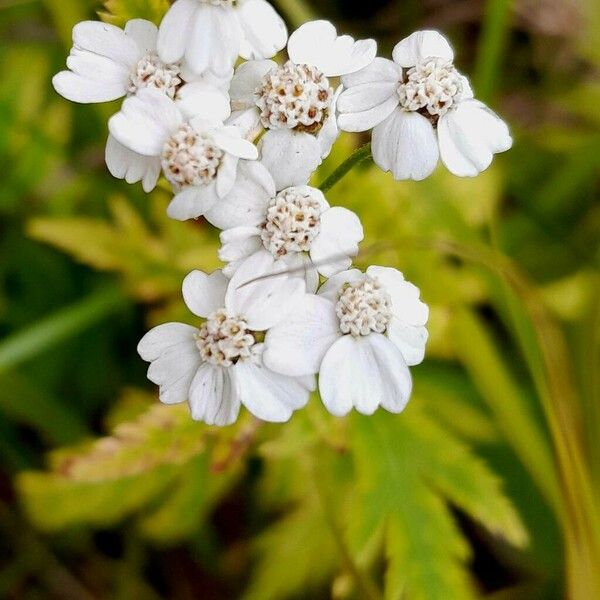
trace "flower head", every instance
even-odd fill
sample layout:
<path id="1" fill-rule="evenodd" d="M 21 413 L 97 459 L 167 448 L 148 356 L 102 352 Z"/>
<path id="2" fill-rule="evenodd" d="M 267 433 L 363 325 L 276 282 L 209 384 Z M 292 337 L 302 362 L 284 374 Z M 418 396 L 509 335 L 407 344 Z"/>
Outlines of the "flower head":
<path id="1" fill-rule="evenodd" d="M 229 104 L 226 96 L 213 89 L 195 97 L 203 106 L 201 112 L 204 117 L 188 119 L 180 106 L 165 95 L 153 90 L 145 89 L 124 101 L 121 111 L 110 119 L 109 126 L 112 136 L 127 149 L 140 155 L 159 162 L 165 175 L 177 193 L 169 208 L 169 215 L 180 220 L 201 216 L 229 193 L 235 184 L 239 159 L 254 160 L 258 154 L 255 146 L 241 137 L 241 133 L 234 127 L 224 126 L 222 122 L 229 113 Z"/>
<path id="2" fill-rule="evenodd" d="M 239 66 L 233 78 L 230 91 L 235 118 L 242 122 L 249 133 L 265 128 L 266 132 L 261 141 L 262 160 L 272 172 L 279 188 L 304 184 L 330 150 L 339 133 L 336 120 L 336 100 L 342 88 L 334 89 L 331 79 L 360 70 L 372 62 L 376 53 L 375 40 L 355 40 L 347 35 L 338 36 L 335 26 L 326 21 L 313 21 L 303 25 L 291 35 L 287 47 L 289 59 L 285 64 L 279 65 L 273 61 L 249 61 Z"/>
<path id="3" fill-rule="evenodd" d="M 451 172 L 459 176 L 475 176 L 490 165 L 494 154 L 509 149 L 512 142 L 507 126 L 500 118 L 482 103 L 474 99 L 468 80 L 455 69 L 453 51 L 444 37 L 436 31 L 420 31 L 399 42 L 393 52 L 393 62 L 379 57 L 363 70 L 341 78 L 346 88 L 338 100 L 339 127 L 347 131 L 363 131 L 373 128 L 373 158 L 383 170 L 391 171 L 396 179 L 423 179 L 432 173 L 440 158 Z"/>
<path id="4" fill-rule="evenodd" d="M 170 323 L 156 327 L 143 337 L 138 347 L 141 357 L 151 363 L 148 372 L 149 379 L 160 386 L 160 400 L 168 405 L 189 401 L 193 418 L 213 425 L 226 425 L 236 421 L 241 404 L 260 419 L 277 422 L 287 421 L 294 411 L 304 406 L 314 385 L 313 378 L 309 376 L 291 377 L 272 372 L 263 362 L 264 345 L 262 341 L 267 330 L 290 313 L 295 298 L 301 297 L 304 287 L 300 279 L 278 278 L 253 282 L 270 265 L 261 258 L 252 258 L 240 267 L 236 276 L 230 282 L 219 270 L 209 275 L 196 270 L 187 276 L 183 285 L 183 295 L 190 312 L 206 320 L 198 327 L 177 323 Z"/>
<path id="5" fill-rule="evenodd" d="M 296 303 L 293 315 L 270 330 L 265 339 L 264 362 L 272 369 L 283 374 L 296 376 L 319 373 L 319 388 L 322 400 L 329 411 L 336 415 L 346 415 L 354 406 L 360 413 L 371 414 L 380 406 L 392 412 L 402 412 L 409 399 L 412 387 L 411 378 L 408 367 L 419 363 L 423 360 L 427 334 L 428 307 L 419 299 L 419 290 L 394 269 L 372 266 L 364 274 L 355 269 L 336 274 L 323 285 L 317 295 L 306 294 L 301 302 Z"/>
<path id="6" fill-rule="evenodd" d="M 221 248 L 218 256 L 229 265 L 223 271 L 231 276 L 245 258 L 256 253 L 271 256 L 277 265 L 284 265 L 290 274 L 303 273 L 306 281 L 307 289 L 313 293 L 319 285 L 319 274 L 327 277 L 349 268 L 353 257 L 357 255 L 359 242 L 363 239 L 363 229 L 359 219 L 353 212 L 341 207 L 330 207 L 322 192 L 310 186 L 293 186 L 276 193 L 274 183 L 253 198 L 256 208 L 252 210 L 255 222 L 225 229 L 221 234 Z M 244 189 L 240 187 L 232 196 Z"/>
<path id="7" fill-rule="evenodd" d="M 221 77 L 229 75 L 239 55 L 245 59 L 263 59 L 272 57 L 285 46 L 287 39 L 287 29 L 284 22 L 271 5 L 265 0 L 177 0 L 171 7 L 161 23 L 158 38 L 158 54 L 164 62 L 176 62 L 185 60 L 190 70 L 199 76 L 208 73 Z"/>

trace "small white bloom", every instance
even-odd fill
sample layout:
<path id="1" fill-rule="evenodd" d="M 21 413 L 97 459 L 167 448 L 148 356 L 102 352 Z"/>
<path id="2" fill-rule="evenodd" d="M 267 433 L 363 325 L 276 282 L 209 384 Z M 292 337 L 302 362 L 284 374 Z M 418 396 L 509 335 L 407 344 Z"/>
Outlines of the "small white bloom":
<path id="1" fill-rule="evenodd" d="M 413 387 L 408 367 L 420 363 L 423 359 L 427 336 L 428 307 L 419 298 L 419 289 L 405 280 L 397 269 L 370 266 L 364 274 L 355 269 L 334 275 L 322 286 L 317 295 L 306 294 L 303 299 L 295 304 L 293 314 L 270 330 L 265 339 L 264 363 L 273 370 L 291 376 L 300 376 L 319 373 L 319 390 L 325 406 L 334 415 L 346 415 L 353 407 L 363 414 L 371 414 L 380 406 L 391 412 L 402 412 L 408 401 Z"/>
<path id="2" fill-rule="evenodd" d="M 225 82 L 214 77 L 199 79 L 186 73 L 186 67 L 178 62 L 166 63 L 159 59 L 156 48 L 158 29 L 153 23 L 142 19 L 133 19 L 127 23 L 124 30 L 106 23 L 87 21 L 77 24 L 73 30 L 73 47 L 67 60 L 68 70 L 58 73 L 53 79 L 53 84 L 57 92 L 69 100 L 81 103 L 97 103 L 110 101 L 129 95 L 133 95 L 144 89 L 153 89 L 176 101 L 183 112 L 190 117 L 194 116 L 206 106 L 207 102 L 228 102 L 228 96 L 222 89 Z M 160 174 L 160 159 L 137 153 L 119 143 L 114 137 L 110 135 L 106 148 L 106 162 L 111 174 L 130 183 L 143 182 L 144 190 L 148 192 L 154 188 Z M 227 118 L 228 112 L 221 117 Z"/>
<path id="3" fill-rule="evenodd" d="M 341 130 L 357 132 L 373 128 L 372 144 L 374 161 L 385 171 L 391 171 L 396 179 L 422 180 L 432 173 L 440 158 L 449 170 L 457 176 L 475 176 L 490 166 L 494 154 L 508 150 L 513 145 L 508 128 L 500 118 L 482 103 L 474 99 L 468 80 L 456 70 L 453 64 L 454 54 L 446 39 L 436 31 L 420 31 L 399 42 L 393 52 L 393 61 L 378 57 L 365 69 L 341 78 L 345 88 L 338 101 L 338 122 Z"/>
<path id="4" fill-rule="evenodd" d="M 255 197 L 255 201 L 263 207 L 260 223 L 253 224 L 249 223 L 222 231 L 219 258 L 228 264 L 224 271 L 226 275 L 233 275 L 241 261 L 256 253 L 268 254 L 274 258 L 277 265 L 286 265 L 291 277 L 297 273 L 304 274 L 308 292 L 315 292 L 319 283 L 319 274 L 329 277 L 350 267 L 354 256 L 358 255 L 358 244 L 364 237 L 362 225 L 354 212 L 342 207 L 331 207 L 320 190 L 306 185 L 287 188 L 272 196 Z"/>
<path id="5" fill-rule="evenodd" d="M 85 21 L 77 24 L 73 29 L 73 46 L 67 61 L 68 70 L 59 73 L 53 77 L 53 84 L 57 92 L 71 101 L 82 103 L 94 103 L 111 101 L 136 92 L 140 89 L 150 87 L 161 91 L 173 99 L 182 83 L 180 76 L 180 66 L 178 62 L 162 62 L 156 52 L 157 27 L 151 22 L 141 19 L 134 19 L 127 23 L 124 30 L 110 24 L 93 21 Z"/>
<path id="6" fill-rule="evenodd" d="M 246 132 L 255 132 L 264 127 L 267 131 L 261 141 L 262 160 L 274 175 L 278 188 L 304 184 L 328 153 L 339 134 L 336 118 L 336 103 L 341 87 L 335 90 L 330 79 L 358 71 L 371 63 L 377 53 L 375 40 L 355 40 L 349 36 L 338 36 L 335 27 L 327 21 L 313 21 L 303 25 L 291 35 L 288 44 L 289 61 L 282 65 L 267 60 L 246 62 L 239 66 L 232 81 L 230 92 L 233 111 L 232 119 L 246 128 Z"/>
<path id="7" fill-rule="evenodd" d="M 149 379 L 160 386 L 160 400 L 167 405 L 189 401 L 193 418 L 211 425 L 227 425 L 236 421 L 241 404 L 261 420 L 276 422 L 288 421 L 293 412 L 306 404 L 310 391 L 314 390 L 314 376 L 291 377 L 273 372 L 263 362 L 264 345 L 261 341 L 266 331 L 280 320 L 285 319 L 296 298 L 302 296 L 304 287 L 300 279 L 276 278 L 243 285 L 272 267 L 271 261 L 253 257 L 240 267 L 235 277 L 230 282 L 219 270 L 209 275 L 199 271 L 190 272 L 183 284 L 183 297 L 190 311 L 206 321 L 198 328 L 179 323 L 169 323 L 154 328 L 139 342 L 138 351 L 142 358 L 151 363 L 148 372 Z"/>
<path id="8" fill-rule="evenodd" d="M 154 161 L 159 160 L 164 174 L 177 193 L 168 210 L 170 217 L 181 220 L 199 217 L 212 208 L 220 198 L 224 198 L 234 187 L 239 159 L 255 160 L 258 154 L 255 145 L 242 138 L 238 128 L 223 125 L 222 121 L 229 114 L 229 104 L 225 96 L 219 93 L 207 94 L 201 113 L 203 117 L 188 119 L 179 105 L 156 90 L 144 89 L 124 101 L 121 111 L 110 119 L 109 128 L 112 136 L 121 144 L 132 151 Z"/>
<path id="9" fill-rule="evenodd" d="M 158 54 L 164 62 L 177 62 L 185 59 L 190 70 L 198 75 L 209 72 L 219 76 L 227 75 L 233 67 L 239 55 L 245 59 L 259 59 L 270 58 L 285 46 L 287 39 L 287 29 L 283 20 L 266 0 L 177 0 L 171 7 L 161 23 L 158 38 Z"/>

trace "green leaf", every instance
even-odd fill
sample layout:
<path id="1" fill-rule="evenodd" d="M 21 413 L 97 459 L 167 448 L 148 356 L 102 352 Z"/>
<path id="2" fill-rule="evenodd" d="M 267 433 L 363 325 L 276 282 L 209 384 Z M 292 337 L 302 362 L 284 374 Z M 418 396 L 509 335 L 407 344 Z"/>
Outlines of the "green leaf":
<path id="1" fill-rule="evenodd" d="M 217 431 L 191 419 L 187 406 L 165 406 L 156 404 L 134 421 L 117 425 L 112 435 L 78 447 L 59 451 L 51 455 L 51 469 L 48 473 L 28 472 L 20 476 L 17 483 L 27 514 L 39 528 L 52 531 L 79 524 L 102 526 L 113 524 L 128 515 L 147 509 L 153 509 L 141 523 L 142 530 L 149 537 L 162 542 L 177 541 L 199 527 L 211 507 L 233 485 L 240 470 L 236 460 L 217 471 L 213 467 L 215 449 L 234 443 L 239 426 Z M 157 510 L 154 505 L 160 501 L 160 506 Z"/>
<path id="2" fill-rule="evenodd" d="M 211 270 L 218 266 L 216 235 L 207 228 L 200 228 L 196 224 L 174 222 L 166 216 L 165 196 L 159 192 L 153 196 L 151 229 L 124 197 L 113 198 L 110 203 L 112 221 L 83 217 L 55 218 L 38 218 L 29 222 L 28 234 L 36 239 L 50 244 L 70 254 L 79 261 L 96 269 L 120 273 L 126 284 L 135 297 L 143 301 L 151 302 L 167 297 L 179 296 L 183 277 L 193 269 Z"/>
<path id="3" fill-rule="evenodd" d="M 479 390 L 495 416 L 498 427 L 520 458 L 551 506 L 558 511 L 559 493 L 552 456 L 547 440 L 530 409 L 526 395 L 509 370 L 503 357 L 481 319 L 473 311 L 463 310 L 457 312 L 454 317 L 452 330 L 458 355 Z"/>
<path id="4" fill-rule="evenodd" d="M 306 495 L 301 504 L 268 529 L 255 540 L 252 548 L 260 557 L 252 572 L 252 579 L 243 598 L 247 600 L 256 600 L 284 598 L 299 594 L 299 597 L 306 597 L 307 590 L 313 590 L 326 583 L 337 565 L 338 559 L 334 541 L 328 529 L 314 490 L 306 490 Z"/>
<path id="5" fill-rule="evenodd" d="M 424 414 L 413 408 L 399 417 L 378 413 L 370 417 L 355 416 L 352 420 L 351 443 L 356 462 L 357 478 L 356 500 L 349 517 L 349 534 L 352 546 L 358 550 L 368 544 L 374 534 L 383 527 L 387 562 L 385 582 L 385 598 L 391 600 L 406 595 L 417 600 L 474 598 L 474 590 L 468 574 L 467 562 L 470 557 L 470 547 L 455 522 L 448 504 L 452 504 L 496 535 L 516 545 L 523 545 L 527 538 L 522 525 L 512 505 L 504 495 L 499 481 L 491 472 L 464 444 L 442 429 Z"/>
<path id="6" fill-rule="evenodd" d="M 123 27 L 128 20 L 136 18 L 142 18 L 153 22 L 158 25 L 169 8 L 169 0 L 106 0 L 104 4 L 104 10 L 99 12 L 100 17 L 105 21 Z"/>

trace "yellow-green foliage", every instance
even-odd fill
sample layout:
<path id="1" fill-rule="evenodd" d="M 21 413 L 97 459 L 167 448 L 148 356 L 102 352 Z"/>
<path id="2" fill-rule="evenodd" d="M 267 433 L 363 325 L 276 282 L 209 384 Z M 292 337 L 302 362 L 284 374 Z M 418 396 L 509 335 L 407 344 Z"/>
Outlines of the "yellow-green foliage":
<path id="1" fill-rule="evenodd" d="M 128 20 L 138 18 L 143 18 L 158 24 L 168 9 L 169 5 L 169 0 L 106 0 L 104 4 L 104 10 L 99 12 L 102 19 L 108 22 L 123 27 Z"/>

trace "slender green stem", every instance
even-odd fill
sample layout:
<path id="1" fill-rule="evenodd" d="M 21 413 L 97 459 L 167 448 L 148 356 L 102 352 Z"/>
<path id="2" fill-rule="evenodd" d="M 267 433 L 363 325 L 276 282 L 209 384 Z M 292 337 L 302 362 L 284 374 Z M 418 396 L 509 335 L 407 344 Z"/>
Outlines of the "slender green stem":
<path id="1" fill-rule="evenodd" d="M 357 165 L 372 157 L 371 150 L 371 143 L 368 143 L 359 148 L 328 177 L 320 184 L 319 189 L 324 193 L 328 191 L 337 183 L 349 172 Z"/>
<path id="2" fill-rule="evenodd" d="M 0 374 L 4 373 L 11 369 L 49 349 L 72 336 L 101 321 L 125 305 L 126 299 L 119 287 L 112 285 L 96 291 L 72 305 L 62 309 L 20 331 L 5 339 L 0 345 Z"/>
<path id="3" fill-rule="evenodd" d="M 276 3 L 292 26 L 297 27 L 309 21 L 311 21 L 317 18 L 317 14 L 309 4 L 303 0 L 277 0 Z"/>
<path id="4" fill-rule="evenodd" d="M 484 22 L 479 44 L 478 55 L 474 78 L 477 97 L 485 101 L 489 101 L 496 90 L 497 84 L 500 80 L 500 75 L 510 20 L 514 0 L 487 0 L 484 11 Z"/>

